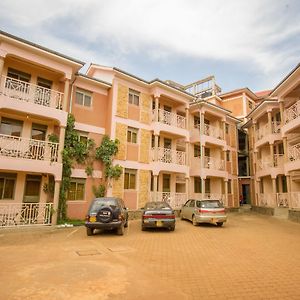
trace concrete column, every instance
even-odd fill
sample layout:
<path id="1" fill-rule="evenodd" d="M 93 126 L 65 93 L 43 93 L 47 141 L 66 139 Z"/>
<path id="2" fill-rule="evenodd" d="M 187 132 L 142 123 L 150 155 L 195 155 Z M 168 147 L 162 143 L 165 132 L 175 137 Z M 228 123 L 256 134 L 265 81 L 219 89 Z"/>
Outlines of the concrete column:
<path id="1" fill-rule="evenodd" d="M 289 207 L 291 207 L 291 203 L 292 197 L 291 192 L 292 194 L 291 181 L 291 177 L 290 175 L 286 175 L 287 186 L 287 190 L 288 198 Z"/>
<path id="2" fill-rule="evenodd" d="M 205 190 L 205 181 L 206 179 L 205 178 L 201 178 L 202 180 L 202 185 L 201 189 L 202 195 L 202 200 L 204 198 Z"/>
<path id="3" fill-rule="evenodd" d="M 200 136 L 204 134 L 204 113 L 202 112 L 200 112 Z"/>
<path id="4" fill-rule="evenodd" d="M 256 123 L 253 123 L 253 148 L 255 149 L 256 148 L 255 145 L 256 139 L 257 141 L 256 134 Z"/>
<path id="5" fill-rule="evenodd" d="M 269 134 L 272 134 L 272 118 L 271 111 L 267 111 L 268 121 L 268 128 L 269 126 L 268 130 Z"/>
<path id="6" fill-rule="evenodd" d="M 281 123 L 281 127 L 283 126 L 285 121 L 284 120 L 284 102 L 280 100 L 279 99 L 280 113 Z"/>
<path id="7" fill-rule="evenodd" d="M 189 177 L 187 177 L 185 178 L 186 190 L 186 195 L 187 199 L 185 200 L 189 199 Z"/>
<path id="8" fill-rule="evenodd" d="M 64 89 L 63 105 L 63 111 L 67 111 L 67 107 L 69 96 L 69 94 L 70 80 L 68 79 L 65 80 Z"/>
<path id="9" fill-rule="evenodd" d="M 272 167 L 274 167 L 274 146 L 273 148 L 274 145 L 273 144 L 269 144 L 270 150 L 270 162 Z"/>
<path id="10" fill-rule="evenodd" d="M 186 129 L 189 130 L 190 130 L 189 113 L 188 107 L 185 108 L 186 123 Z"/>
<path id="11" fill-rule="evenodd" d="M 57 224 L 58 210 L 59 199 L 60 187 L 60 181 L 55 181 L 54 193 L 53 204 L 52 224 L 52 225 L 56 225 Z"/>
<path id="12" fill-rule="evenodd" d="M 153 184 L 154 200 L 155 202 L 157 199 L 157 195 L 158 179 L 158 175 L 154 175 L 153 178 L 154 181 Z"/>
<path id="13" fill-rule="evenodd" d="M 158 141 L 158 137 L 159 137 L 156 133 L 154 136 L 155 140 L 154 138 L 154 152 L 155 150 L 154 155 L 155 162 L 156 161 L 158 161 L 158 146 L 159 148 Z"/>
<path id="14" fill-rule="evenodd" d="M 228 180 L 225 180 L 224 178 L 224 186 L 225 200 L 225 206 L 228 206 Z"/>
<path id="15" fill-rule="evenodd" d="M 256 196 L 255 198 L 257 207 L 259 204 L 259 200 L 260 188 L 259 183 L 260 185 L 260 181 L 256 180 L 255 181 L 255 192 Z"/>
<path id="16" fill-rule="evenodd" d="M 158 122 L 159 120 L 159 96 L 155 96 L 154 99 L 155 97 L 155 122 Z"/>
<path id="17" fill-rule="evenodd" d="M 185 165 L 189 165 L 188 166 L 190 165 L 190 161 L 189 148 L 189 143 L 187 140 L 185 143 L 186 157 L 186 161 Z"/>
<path id="18" fill-rule="evenodd" d="M 66 130 L 64 126 L 60 126 L 59 142 L 58 155 L 58 162 L 62 163 L 62 152 L 64 148 L 65 133 L 65 129 Z"/>
<path id="19" fill-rule="evenodd" d="M 272 197 L 273 200 L 274 198 L 275 203 L 272 204 L 275 206 L 276 206 L 277 195 L 276 184 L 276 178 L 272 178 L 272 191 L 275 197 Z"/>
<path id="20" fill-rule="evenodd" d="M 2 74 L 4 65 L 4 57 L 1 57 L 0 55 L 0 81 L 2 80 L 2 76 L 1 78 Z"/>

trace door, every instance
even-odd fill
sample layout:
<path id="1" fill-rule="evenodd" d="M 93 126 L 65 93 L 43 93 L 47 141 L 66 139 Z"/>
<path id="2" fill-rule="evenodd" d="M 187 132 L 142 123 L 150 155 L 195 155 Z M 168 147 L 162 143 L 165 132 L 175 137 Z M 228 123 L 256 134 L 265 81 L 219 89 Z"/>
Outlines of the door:
<path id="1" fill-rule="evenodd" d="M 251 203 L 250 194 L 250 185 L 248 184 L 243 184 L 242 187 L 243 200 L 243 204 L 249 204 Z"/>

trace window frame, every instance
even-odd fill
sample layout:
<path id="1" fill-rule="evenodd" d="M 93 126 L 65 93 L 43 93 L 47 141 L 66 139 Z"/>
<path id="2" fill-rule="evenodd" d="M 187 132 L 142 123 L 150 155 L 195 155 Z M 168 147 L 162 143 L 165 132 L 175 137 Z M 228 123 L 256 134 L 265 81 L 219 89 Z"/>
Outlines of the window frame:
<path id="1" fill-rule="evenodd" d="M 127 143 L 136 144 L 138 144 L 138 135 L 139 129 L 137 128 L 132 127 L 128 127 L 127 130 Z M 135 136 L 135 140 L 134 142 L 133 136 Z"/>
<path id="2" fill-rule="evenodd" d="M 136 190 L 137 186 L 137 171 L 136 169 L 132 169 L 126 168 L 124 171 L 124 190 Z M 126 182 L 126 178 L 128 175 L 128 179 Z M 132 181 L 134 182 L 132 187 L 132 185 L 131 185 Z"/>
<path id="3" fill-rule="evenodd" d="M 14 119 L 10 118 L 2 117 L 0 119 L 0 132 L 1 134 L 13 136 L 18 137 L 22 137 L 23 128 L 24 122 L 21 120 Z M 15 126 L 20 127 L 20 130 L 19 135 L 13 134 L 11 134 L 15 132 L 11 132 L 10 134 L 3 133 L 1 129 L 2 125 L 2 123 L 3 123 L 10 126 Z"/>
<path id="4" fill-rule="evenodd" d="M 9 173 L 1 172 L 0 175 L 0 180 L 3 179 L 3 189 L 0 195 L 0 201 L 3 200 L 13 200 L 15 195 L 16 186 L 17 178 L 17 173 Z M 13 180 L 13 189 L 11 198 L 5 197 L 5 192 L 6 182 Z"/>
<path id="5" fill-rule="evenodd" d="M 70 188 L 68 189 L 66 197 L 67 201 L 84 201 L 85 196 L 86 184 L 86 179 L 84 178 L 71 178 L 70 183 Z M 82 198 L 79 198 L 78 191 L 78 185 L 83 185 L 82 196 Z M 71 191 L 71 187 L 72 183 L 74 185 L 75 183 L 75 191 Z M 75 193 L 74 196 L 75 197 L 70 197 L 70 193 Z"/>
<path id="6" fill-rule="evenodd" d="M 128 96 L 128 103 L 132 105 L 138 106 L 139 108 L 140 98 L 140 92 L 132 89 L 129 89 Z"/>
<path id="7" fill-rule="evenodd" d="M 85 107 L 86 108 L 90 108 L 92 107 L 93 99 L 93 93 L 91 92 L 80 88 L 76 88 L 75 95 L 75 104 L 79 106 Z M 77 94 L 82 95 L 82 103 L 79 103 L 78 101 Z M 90 104 L 88 105 L 84 104 L 87 102 L 85 100 L 88 96 L 90 99 Z"/>

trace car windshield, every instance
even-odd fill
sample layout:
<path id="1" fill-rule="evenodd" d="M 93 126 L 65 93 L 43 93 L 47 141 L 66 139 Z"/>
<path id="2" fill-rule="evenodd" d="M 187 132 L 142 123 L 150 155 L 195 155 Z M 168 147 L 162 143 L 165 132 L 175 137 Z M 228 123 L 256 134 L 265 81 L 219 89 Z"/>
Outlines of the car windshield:
<path id="1" fill-rule="evenodd" d="M 205 201 L 197 201 L 197 207 L 202 208 L 221 208 L 223 207 L 222 203 L 218 200 L 209 200 Z"/>
<path id="2" fill-rule="evenodd" d="M 117 202 L 116 199 L 111 199 L 105 198 L 107 199 L 101 199 L 95 200 L 91 207 L 90 211 L 91 213 L 95 213 L 100 209 L 103 207 L 107 207 L 108 206 L 112 208 L 115 208 L 117 206 Z"/>
<path id="3" fill-rule="evenodd" d="M 145 210 L 158 209 L 167 210 L 172 208 L 165 202 L 150 202 L 146 204 L 145 209 Z"/>

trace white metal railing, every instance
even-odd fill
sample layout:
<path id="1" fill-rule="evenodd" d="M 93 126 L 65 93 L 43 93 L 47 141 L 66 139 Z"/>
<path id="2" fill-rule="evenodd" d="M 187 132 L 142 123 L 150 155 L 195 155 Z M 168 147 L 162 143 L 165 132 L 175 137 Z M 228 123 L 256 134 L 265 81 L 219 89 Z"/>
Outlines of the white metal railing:
<path id="1" fill-rule="evenodd" d="M 173 113 L 166 111 L 162 109 L 159 109 L 158 112 L 158 121 L 161 123 L 176 127 L 185 129 L 186 127 L 186 117 L 184 117 L 175 113 Z M 155 116 L 155 109 L 153 112 L 153 116 Z"/>
<path id="2" fill-rule="evenodd" d="M 151 191 L 150 196 L 151 201 L 162 201 L 166 202 L 174 209 L 181 208 L 183 204 L 187 201 L 187 198 L 186 193 L 165 192 L 164 192 L 152 192 Z"/>
<path id="3" fill-rule="evenodd" d="M 288 159 L 291 161 L 300 160 L 300 143 L 293 145 L 288 148 Z"/>
<path id="4" fill-rule="evenodd" d="M 264 137 L 269 134 L 269 128 L 268 124 L 264 124 L 266 125 L 261 125 L 259 129 L 256 130 L 256 139 L 259 140 L 263 138 Z"/>
<path id="5" fill-rule="evenodd" d="M 300 209 L 300 192 L 291 192 L 290 195 L 291 199 L 290 200 L 290 208 Z"/>
<path id="6" fill-rule="evenodd" d="M 0 226 L 11 227 L 9 226 L 26 225 L 47 225 L 51 224 L 52 206 L 54 205 L 51 203 L 14 203 L 12 204 L 0 204 Z"/>
<path id="7" fill-rule="evenodd" d="M 219 170 L 224 171 L 225 169 L 225 161 L 223 160 L 212 157 L 204 156 L 203 159 L 203 167 L 209 169 Z"/>
<path id="8" fill-rule="evenodd" d="M 163 162 L 166 163 L 170 163 L 182 165 L 186 165 L 186 153 L 182 151 L 179 151 L 166 148 L 158 147 L 157 150 L 157 161 Z M 152 160 L 155 161 L 155 148 L 152 148 Z"/>
<path id="9" fill-rule="evenodd" d="M 31 139 L 0 134 L 0 155 L 10 157 L 27 159 L 42 160 L 54 162 L 58 161 L 58 154 L 59 144 L 57 143 Z"/>
<path id="10" fill-rule="evenodd" d="M 299 117 L 300 115 L 300 100 L 297 101 L 297 102 L 284 111 L 284 116 L 285 124 L 286 124 Z"/>
<path id="11" fill-rule="evenodd" d="M 0 88 L 0 94 L 23 101 L 32 103 L 44 106 L 58 109 L 62 110 L 63 106 L 63 93 L 53 90 L 49 89 L 30 83 L 8 77 L 2 76 Z"/>
<path id="12" fill-rule="evenodd" d="M 288 193 L 276 193 L 276 203 L 277 207 L 289 207 L 289 204 Z"/>
<path id="13" fill-rule="evenodd" d="M 280 133 L 281 131 L 281 122 L 279 121 L 273 121 L 272 124 L 272 133 L 277 134 L 275 133 Z"/>
<path id="14" fill-rule="evenodd" d="M 223 132 L 221 128 L 207 124 L 204 124 L 204 135 L 206 135 L 217 138 L 218 139 L 222 139 L 223 137 Z"/>

